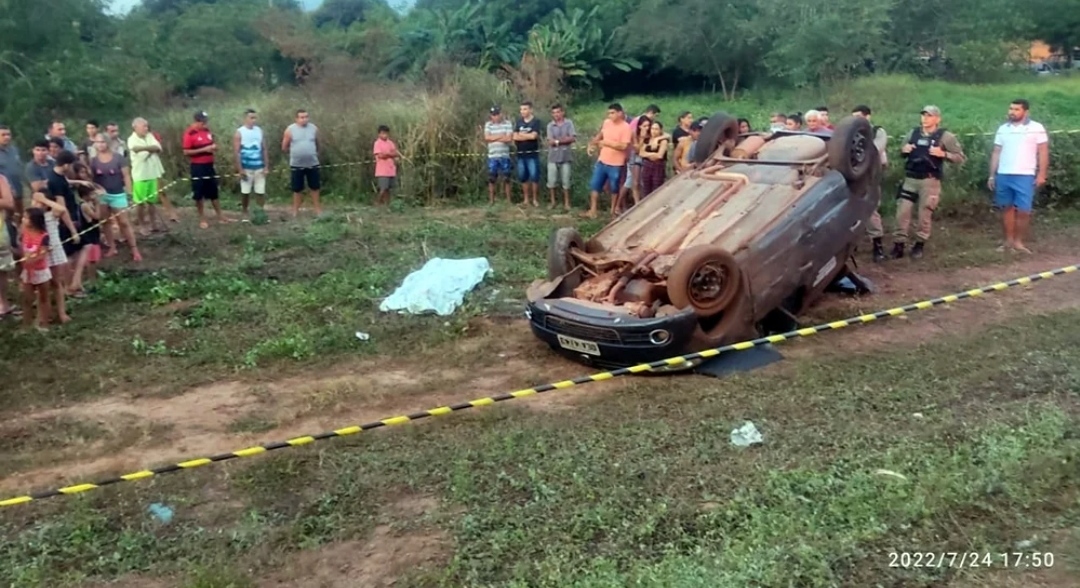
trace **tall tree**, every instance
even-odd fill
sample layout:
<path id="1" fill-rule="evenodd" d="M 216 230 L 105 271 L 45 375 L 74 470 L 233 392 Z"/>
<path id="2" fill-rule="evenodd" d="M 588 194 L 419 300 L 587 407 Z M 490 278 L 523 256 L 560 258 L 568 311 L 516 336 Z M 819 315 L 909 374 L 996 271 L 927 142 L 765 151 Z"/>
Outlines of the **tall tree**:
<path id="1" fill-rule="evenodd" d="M 1080 48 L 1080 0 L 1032 0 L 1030 8 L 1032 15 L 1032 36 L 1050 45 L 1052 49 L 1065 53 L 1072 59 L 1076 58 L 1077 49 Z"/>
<path id="2" fill-rule="evenodd" d="M 803 86 L 835 81 L 868 72 L 869 65 L 881 52 L 889 25 L 889 11 L 894 0 L 761 0 L 763 15 L 770 23 L 769 36 L 773 39 L 772 46 L 765 56 L 764 64 L 772 75 L 798 86 Z"/>
<path id="3" fill-rule="evenodd" d="M 17 126 L 18 130 L 38 132 L 51 117 L 63 114 L 81 115 L 91 110 L 114 110 L 130 97 L 129 77 L 133 69 L 129 57 L 112 50 L 111 39 L 115 30 L 115 21 L 105 14 L 102 0 L 51 0 L 47 3 L 21 0 L 0 0 L 0 37 L 5 41 L 0 47 L 0 112 L 4 112 L 5 124 Z"/>
<path id="4" fill-rule="evenodd" d="M 322 4 L 315 10 L 311 16 L 313 23 L 318 27 L 324 27 L 330 25 L 340 28 L 347 28 L 356 23 L 363 23 L 373 16 L 384 15 L 392 10 L 385 0 L 324 0 Z"/>
<path id="5" fill-rule="evenodd" d="M 765 47 L 765 34 L 767 27 L 755 0 L 730 0 L 726 2 L 711 0 L 647 0 L 635 10 L 626 27 L 628 43 L 664 67 L 713 80 L 726 98 L 733 98 L 746 72 L 753 68 Z"/>

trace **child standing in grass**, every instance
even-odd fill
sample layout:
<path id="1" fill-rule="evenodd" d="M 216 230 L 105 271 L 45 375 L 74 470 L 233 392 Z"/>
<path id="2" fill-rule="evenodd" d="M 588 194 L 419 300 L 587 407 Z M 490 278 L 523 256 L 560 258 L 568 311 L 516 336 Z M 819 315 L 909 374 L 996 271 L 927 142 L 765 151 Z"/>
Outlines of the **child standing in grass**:
<path id="1" fill-rule="evenodd" d="M 61 324 L 69 322 L 70 318 L 66 312 L 65 292 L 66 286 L 62 276 L 66 271 L 69 260 L 64 250 L 58 224 L 62 221 L 71 235 L 72 242 L 79 243 L 81 238 L 64 203 L 65 199 L 61 197 L 53 199 L 40 192 L 33 194 L 32 201 L 34 207 L 43 211 L 45 225 L 50 244 L 47 248 L 48 253 L 47 264 L 51 277 L 51 285 L 55 292 L 58 317 Z"/>
<path id="2" fill-rule="evenodd" d="M 374 143 L 373 150 L 375 158 L 375 174 L 379 192 L 375 204 L 380 205 L 388 205 L 390 201 L 390 191 L 396 187 L 396 161 L 401 157 L 394 142 L 390 138 L 390 128 L 386 125 L 379 125 L 378 130 L 378 137 Z"/>
<path id="3" fill-rule="evenodd" d="M 37 303 L 37 329 L 46 330 L 51 314 L 49 303 L 49 286 L 53 279 L 48 263 L 48 253 L 51 245 L 46 224 L 46 211 L 41 208 L 30 208 L 23 217 L 21 244 L 24 255 L 21 277 L 23 289 L 23 304 L 24 308 L 23 319 L 24 326 L 29 327 L 36 316 L 33 310 L 36 297 Z"/>

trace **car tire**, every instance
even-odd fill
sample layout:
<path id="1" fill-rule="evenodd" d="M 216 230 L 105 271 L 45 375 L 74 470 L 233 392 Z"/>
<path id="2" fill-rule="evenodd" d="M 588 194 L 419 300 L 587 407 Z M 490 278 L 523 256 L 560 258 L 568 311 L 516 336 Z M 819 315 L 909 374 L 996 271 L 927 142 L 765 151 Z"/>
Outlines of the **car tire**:
<path id="1" fill-rule="evenodd" d="M 876 147 L 873 142 L 874 134 L 873 128 L 869 121 L 860 117 L 849 116 L 841 120 L 836 126 L 828 142 L 828 158 L 830 167 L 841 174 L 850 185 L 860 185 L 873 174 L 874 166 L 880 165 Z"/>
<path id="2" fill-rule="evenodd" d="M 550 238 L 547 259 L 547 274 L 548 280 L 553 280 L 565 275 L 562 281 L 553 293 L 555 297 L 569 296 L 575 288 L 580 285 L 582 278 L 580 270 L 570 273 L 578 264 L 577 260 L 569 253 L 574 248 L 585 252 L 585 243 L 579 232 L 571 227 L 562 227 L 553 231 Z"/>
<path id="3" fill-rule="evenodd" d="M 724 112 L 718 112 L 711 116 L 701 130 L 694 152 L 693 163 L 701 164 L 707 161 L 724 143 L 729 143 L 732 149 L 739 135 L 739 124 L 738 119 Z"/>
<path id="4" fill-rule="evenodd" d="M 667 294 L 673 306 L 681 309 L 692 308 L 699 317 L 711 317 L 727 308 L 739 294 L 742 278 L 740 269 L 733 255 L 721 247 L 709 245 L 700 245 L 689 248 L 679 255 L 667 276 Z"/>

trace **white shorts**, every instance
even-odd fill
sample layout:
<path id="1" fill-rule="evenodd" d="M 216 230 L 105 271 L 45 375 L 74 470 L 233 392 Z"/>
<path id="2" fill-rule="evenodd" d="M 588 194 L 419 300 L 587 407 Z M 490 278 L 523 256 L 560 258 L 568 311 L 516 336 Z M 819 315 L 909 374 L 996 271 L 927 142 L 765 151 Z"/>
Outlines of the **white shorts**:
<path id="1" fill-rule="evenodd" d="M 53 277 L 50 269 L 47 268 L 42 270 L 29 270 L 23 269 L 20 276 L 23 283 L 35 286 L 38 286 L 49 282 Z"/>
<path id="2" fill-rule="evenodd" d="M 59 232 L 59 222 L 51 211 L 46 210 L 45 213 L 47 232 L 49 238 L 50 246 L 48 252 L 48 265 L 50 268 L 63 265 L 69 262 L 62 243 Z"/>
<path id="3" fill-rule="evenodd" d="M 266 173 L 264 168 L 257 170 L 246 170 L 240 181 L 241 193 L 246 195 L 254 192 L 259 195 L 264 195 L 266 192 Z"/>

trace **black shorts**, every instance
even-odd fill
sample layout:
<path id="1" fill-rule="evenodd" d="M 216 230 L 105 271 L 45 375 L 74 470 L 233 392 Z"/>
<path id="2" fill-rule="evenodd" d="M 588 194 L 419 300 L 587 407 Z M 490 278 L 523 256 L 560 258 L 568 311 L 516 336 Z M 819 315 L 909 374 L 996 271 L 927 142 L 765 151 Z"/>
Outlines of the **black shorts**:
<path id="1" fill-rule="evenodd" d="M 191 163 L 190 168 L 192 183 L 192 196 L 195 201 L 209 200 L 213 201 L 219 199 L 219 191 L 217 175 L 213 163 Z"/>
<path id="2" fill-rule="evenodd" d="M 303 192 L 305 185 L 305 181 L 308 188 L 313 191 L 320 190 L 321 186 L 320 175 L 320 170 L 318 166 L 304 168 L 291 168 L 290 180 L 292 192 L 296 193 Z"/>
<path id="3" fill-rule="evenodd" d="M 72 258 L 70 261 L 74 262 L 74 258 L 83 248 L 86 243 L 83 239 L 84 235 L 80 235 L 80 243 L 75 243 L 70 240 L 73 235 L 62 222 L 58 228 L 59 237 L 62 243 L 62 247 L 67 257 Z"/>

